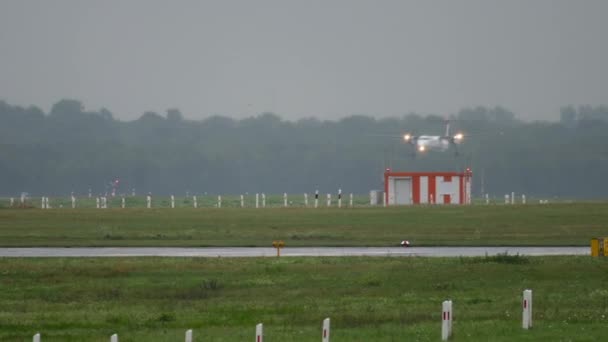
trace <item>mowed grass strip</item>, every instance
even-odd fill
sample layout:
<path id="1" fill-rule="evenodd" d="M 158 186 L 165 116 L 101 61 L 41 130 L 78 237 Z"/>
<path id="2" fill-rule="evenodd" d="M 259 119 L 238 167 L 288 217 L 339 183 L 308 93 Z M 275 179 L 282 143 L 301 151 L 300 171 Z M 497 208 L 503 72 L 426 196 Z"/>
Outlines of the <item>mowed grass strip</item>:
<path id="1" fill-rule="evenodd" d="M 0 209 L 0 246 L 270 246 L 273 240 L 283 239 L 287 246 L 394 246 L 406 238 L 417 246 L 441 245 L 445 246 L 530 245 L 587 245 L 591 237 L 608 236 L 608 203 L 578 203 L 574 204 L 530 205 L 421 206 L 381 208 L 268 208 L 264 209 L 240 208 L 118 209 Z"/>
<path id="2" fill-rule="evenodd" d="M 107 341 L 112 333 L 118 333 L 121 341 L 183 341 L 185 329 L 194 328 L 195 340 L 216 341 L 244 341 L 253 339 L 255 323 L 264 322 L 267 341 L 319 341 L 321 321 L 326 317 L 332 318 L 332 341 L 398 341 L 402 340 L 435 341 L 440 340 L 441 302 L 446 299 L 454 300 L 454 341 L 549 341 L 604 340 L 608 320 L 608 260 L 584 256 L 570 257 L 530 257 L 502 255 L 495 257 L 461 258 L 367 258 L 355 257 L 333 258 L 262 258 L 240 259 L 210 258 L 130 258 L 0 259 L 0 341 L 30 341 L 33 333 L 41 332 L 45 341 Z M 521 293 L 526 287 L 534 290 L 534 328 L 528 332 L 521 329 Z"/>

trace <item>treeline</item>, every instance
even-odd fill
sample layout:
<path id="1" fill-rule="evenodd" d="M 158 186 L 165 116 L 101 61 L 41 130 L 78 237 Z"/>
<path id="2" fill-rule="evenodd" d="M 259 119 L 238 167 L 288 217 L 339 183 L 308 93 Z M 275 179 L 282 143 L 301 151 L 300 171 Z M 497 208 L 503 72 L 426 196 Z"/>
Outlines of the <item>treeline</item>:
<path id="1" fill-rule="evenodd" d="M 51 195 L 86 194 L 90 188 L 95 195 L 110 191 L 110 182 L 120 178 L 118 193 L 127 193 L 182 194 L 231 194 L 263 192 L 269 193 L 336 192 L 339 187 L 347 192 L 362 193 L 382 188 L 382 173 L 385 168 L 407 171 L 434 171 L 474 169 L 474 195 L 485 193 L 500 196 L 513 191 L 531 196 L 552 196 L 584 198 L 606 198 L 608 193 L 608 106 L 563 107 L 556 122 L 523 122 L 505 108 L 467 108 L 449 117 L 453 132 L 460 130 L 469 135 L 457 151 L 428 153 L 414 156 L 412 148 L 393 136 L 405 133 L 442 135 L 445 129 L 445 117 L 410 113 L 398 118 L 375 119 L 367 116 L 352 116 L 336 121 L 325 121 L 314 118 L 286 121 L 271 112 L 240 120 L 216 116 L 197 121 L 185 119 L 178 109 L 170 109 L 163 115 L 148 111 L 135 121 L 117 121 L 109 110 L 87 111 L 78 100 L 61 100 L 47 113 L 35 107 L 23 108 L 0 101 L 0 195 L 18 196 L 22 192 Z"/>

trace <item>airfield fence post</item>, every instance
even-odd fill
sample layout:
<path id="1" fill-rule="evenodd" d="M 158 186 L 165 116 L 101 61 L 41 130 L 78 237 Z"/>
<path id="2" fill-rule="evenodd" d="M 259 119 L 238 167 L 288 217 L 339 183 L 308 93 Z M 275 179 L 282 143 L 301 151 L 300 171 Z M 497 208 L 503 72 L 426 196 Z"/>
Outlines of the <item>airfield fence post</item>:
<path id="1" fill-rule="evenodd" d="M 175 199 L 174 195 L 172 195 L 170 196 L 171 208 L 175 208 Z"/>
<path id="2" fill-rule="evenodd" d="M 113 334 L 112 336 L 111 334 L 110 342 L 118 342 L 119 340 L 118 341 L 118 336 L 117 334 Z"/>
<path id="3" fill-rule="evenodd" d="M 45 206 L 45 202 L 44 197 L 41 197 L 41 209 L 44 209 Z"/>
<path id="4" fill-rule="evenodd" d="M 527 289 L 523 291 L 523 296 L 522 307 L 523 311 L 522 316 L 522 325 L 523 329 L 530 329 L 532 326 L 532 290 L 528 289 Z"/>
<path id="5" fill-rule="evenodd" d="M 255 208 L 259 208 L 259 193 L 256 193 L 255 196 Z"/>
<path id="6" fill-rule="evenodd" d="M 108 197 L 104 196 L 102 198 L 102 207 L 103 209 L 107 209 L 107 198 Z"/>
<path id="7" fill-rule="evenodd" d="M 71 197 L 71 201 L 72 209 L 75 209 L 76 207 L 76 198 L 72 193 Z"/>
<path id="8" fill-rule="evenodd" d="M 330 340 L 330 318 L 327 318 L 323 320 L 322 331 L 322 342 L 329 342 Z"/>
<path id="9" fill-rule="evenodd" d="M 353 193 L 350 193 L 349 200 L 349 205 L 352 209 L 353 205 Z"/>
<path id="10" fill-rule="evenodd" d="M 522 204 L 526 204 L 526 198 L 525 194 L 522 194 L 521 198 Z"/>
<path id="11" fill-rule="evenodd" d="M 506 193 L 504 199 L 505 197 L 505 204 L 509 204 L 509 195 L 507 194 Z"/>
<path id="12" fill-rule="evenodd" d="M 244 206 L 244 195 L 241 194 L 240 197 L 240 207 L 243 208 Z"/>
<path id="13" fill-rule="evenodd" d="M 147 204 L 147 208 L 150 209 L 151 207 L 151 196 L 149 195 L 148 194 L 146 198 Z"/>
<path id="14" fill-rule="evenodd" d="M 40 342 L 41 338 L 41 337 L 40 333 L 36 333 L 33 337 L 33 342 Z"/>
<path id="15" fill-rule="evenodd" d="M 489 205 L 489 194 L 486 193 L 485 196 L 485 201 L 486 205 Z"/>
<path id="16" fill-rule="evenodd" d="M 338 208 L 341 208 L 342 200 L 342 190 L 340 189 L 338 189 Z"/>
<path id="17" fill-rule="evenodd" d="M 186 331 L 185 336 L 185 342 L 193 342 L 193 333 L 192 329 L 190 329 Z"/>
<path id="18" fill-rule="evenodd" d="M 265 208 L 266 206 L 266 198 L 265 193 L 262 193 L 262 207 Z"/>
<path id="19" fill-rule="evenodd" d="M 99 209 L 100 207 L 100 198 L 98 197 L 96 197 L 96 208 Z"/>
<path id="20" fill-rule="evenodd" d="M 511 204 L 514 205 L 515 203 L 515 192 L 512 192 L 511 195 Z"/>
<path id="21" fill-rule="evenodd" d="M 124 210 L 125 206 L 125 200 L 124 196 L 122 197 L 121 198 L 121 208 L 123 208 Z"/>
<path id="22" fill-rule="evenodd" d="M 256 325 L 256 342 L 263 342 L 263 325 L 264 324 L 260 323 Z"/>
<path id="23" fill-rule="evenodd" d="M 283 196 L 284 207 L 287 207 L 288 205 L 287 201 L 288 203 L 288 200 L 287 193 L 284 193 Z"/>
<path id="24" fill-rule="evenodd" d="M 442 341 L 447 341 L 452 335 L 452 308 L 452 300 L 447 300 L 442 303 Z"/>
<path id="25" fill-rule="evenodd" d="M 218 195 L 218 199 L 217 206 L 219 208 L 221 208 L 222 203 L 222 199 L 221 195 Z"/>
<path id="26" fill-rule="evenodd" d="M 314 208 L 317 208 L 318 206 L 319 195 L 319 191 L 317 190 L 315 190 L 315 197 Z"/>
<path id="27" fill-rule="evenodd" d="M 304 206 L 307 207 L 308 207 L 308 194 L 306 193 L 304 193 Z"/>
<path id="28" fill-rule="evenodd" d="M 327 207 L 330 207 L 331 205 L 331 194 L 327 194 Z"/>
<path id="29" fill-rule="evenodd" d="M 14 205 L 14 199 L 12 196 L 10 199 L 10 207 L 13 207 Z"/>

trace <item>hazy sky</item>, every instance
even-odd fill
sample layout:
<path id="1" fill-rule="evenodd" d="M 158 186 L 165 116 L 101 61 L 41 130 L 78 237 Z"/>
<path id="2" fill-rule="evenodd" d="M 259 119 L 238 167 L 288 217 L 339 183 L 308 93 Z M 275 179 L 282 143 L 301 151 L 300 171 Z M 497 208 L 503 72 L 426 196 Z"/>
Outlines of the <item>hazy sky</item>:
<path id="1" fill-rule="evenodd" d="M 606 104 L 608 100 L 608 1 L 548 1 L 544 0 L 476 1 L 447 1 L 263 0 L 222 1 L 80 0 L 0 0 L 0 98 L 12 104 L 41 106 L 45 111 L 61 98 L 79 99 L 90 109 L 108 108 L 118 118 L 131 120 L 148 110 L 164 113 L 167 108 L 178 107 L 186 117 L 196 119 L 218 114 L 239 118 L 270 110 L 288 119 L 314 116 L 325 119 L 334 119 L 354 114 L 396 116 L 412 111 L 445 115 L 456 112 L 464 106 L 506 106 L 523 119 L 558 119 L 560 106 L 568 104 Z"/>

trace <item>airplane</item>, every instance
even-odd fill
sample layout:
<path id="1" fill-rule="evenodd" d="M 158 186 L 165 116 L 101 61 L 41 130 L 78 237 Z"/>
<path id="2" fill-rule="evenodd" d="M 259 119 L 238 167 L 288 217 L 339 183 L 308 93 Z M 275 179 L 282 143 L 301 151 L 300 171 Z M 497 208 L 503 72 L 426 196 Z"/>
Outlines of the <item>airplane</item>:
<path id="1" fill-rule="evenodd" d="M 402 136 L 403 140 L 407 143 L 416 147 L 415 148 L 416 152 L 422 153 L 433 150 L 442 152 L 446 151 L 451 147 L 456 147 L 456 154 L 458 154 L 457 146 L 463 142 L 464 138 L 464 134 L 460 132 L 454 135 L 450 135 L 450 125 L 447 121 L 445 133 L 443 136 L 431 135 L 422 135 L 418 136 L 407 133 Z"/>

